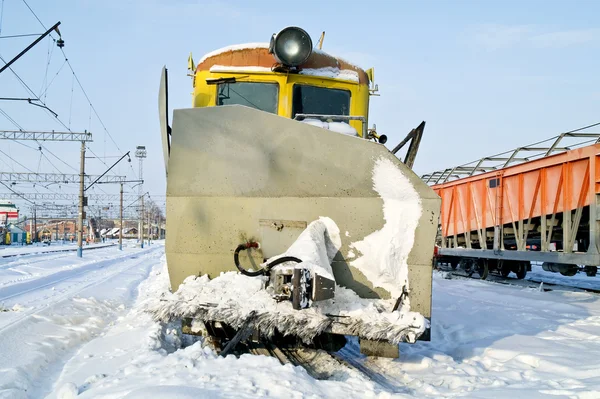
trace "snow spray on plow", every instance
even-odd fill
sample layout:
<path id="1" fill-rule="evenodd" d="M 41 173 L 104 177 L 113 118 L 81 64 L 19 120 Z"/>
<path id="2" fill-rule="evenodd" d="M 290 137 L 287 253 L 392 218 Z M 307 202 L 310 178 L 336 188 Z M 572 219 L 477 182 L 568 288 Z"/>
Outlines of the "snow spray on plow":
<path id="1" fill-rule="evenodd" d="M 167 72 L 163 69 L 159 98 L 160 119 L 167 177 L 167 223 L 166 254 L 172 292 L 148 306 L 155 318 L 163 321 L 184 320 L 184 332 L 210 335 L 220 347 L 241 343 L 246 339 L 293 340 L 313 346 L 317 342 L 335 342 L 334 348 L 344 344 L 346 334 L 360 337 L 363 352 L 397 357 L 397 343 L 428 339 L 431 317 L 432 262 L 441 199 L 411 170 L 420 137 L 412 140 L 404 163 L 383 145 L 386 137 L 367 127 L 369 96 L 376 92 L 372 73 L 314 48 L 306 31 L 291 26 L 272 36 L 271 43 L 230 46 L 204 56 L 195 67 L 190 55 L 189 65 L 194 85 L 193 109 L 174 109 L 172 128 L 168 119 Z"/>

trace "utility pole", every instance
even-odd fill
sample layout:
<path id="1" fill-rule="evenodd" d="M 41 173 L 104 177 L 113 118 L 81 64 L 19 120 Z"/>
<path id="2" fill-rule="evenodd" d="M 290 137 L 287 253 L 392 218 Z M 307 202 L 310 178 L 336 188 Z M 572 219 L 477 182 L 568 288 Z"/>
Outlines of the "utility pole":
<path id="1" fill-rule="evenodd" d="M 120 185 L 120 191 L 119 198 L 120 206 L 119 217 L 120 221 L 119 234 L 119 250 L 122 250 L 123 227 L 123 212 L 125 208 L 123 207 L 124 193 L 124 188 L 123 183 L 143 183 L 143 180 L 129 180 L 131 181 L 123 180 L 119 181 Z M 115 182 L 103 182 L 99 181 L 98 184 L 109 184 Z M 121 160 L 117 161 L 118 162 Z M 136 201 L 137 203 L 137 198 Z"/>
<path id="2" fill-rule="evenodd" d="M 81 143 L 80 176 L 79 201 L 78 227 L 77 244 L 78 244 L 77 255 L 78 257 L 82 257 L 83 235 L 83 221 L 85 217 L 85 205 L 84 188 L 85 166 L 85 143 L 83 140 Z"/>
<path id="3" fill-rule="evenodd" d="M 120 186 L 120 219 L 119 240 L 119 250 L 122 250 L 122 244 L 123 224 L 123 183 L 121 183 Z"/>
<path id="4" fill-rule="evenodd" d="M 147 213 L 148 225 L 148 244 L 150 245 L 152 235 L 151 234 L 151 213 L 152 209 L 150 208 L 149 208 Z"/>
<path id="5" fill-rule="evenodd" d="M 35 241 L 35 235 L 34 233 L 35 229 L 34 224 L 35 226 L 35 203 L 32 208 L 33 212 L 32 211 L 33 214 L 31 220 L 31 221 L 29 224 L 29 234 L 31 237 L 31 243 L 33 244 Z"/>
<path id="6" fill-rule="evenodd" d="M 144 246 L 144 231 L 143 233 L 144 225 L 144 205 L 143 182 L 139 187 L 138 191 L 141 198 L 141 207 L 139 215 L 139 221 L 138 236 L 141 248 L 145 247 Z M 135 155 L 139 160 L 139 179 L 143 181 L 143 159 L 147 157 L 147 152 L 145 146 L 137 146 L 136 149 Z"/>
<path id="7" fill-rule="evenodd" d="M 144 246 L 144 196 L 142 196 L 141 198 L 141 202 L 140 221 L 139 220 L 140 227 L 139 231 L 141 247 L 142 249 Z"/>

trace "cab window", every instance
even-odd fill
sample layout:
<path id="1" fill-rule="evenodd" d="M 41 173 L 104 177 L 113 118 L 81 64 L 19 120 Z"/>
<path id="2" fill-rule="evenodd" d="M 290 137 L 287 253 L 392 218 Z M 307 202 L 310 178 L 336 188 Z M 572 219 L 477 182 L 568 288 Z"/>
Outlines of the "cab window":
<path id="1" fill-rule="evenodd" d="M 217 105 L 242 105 L 253 108 L 272 113 L 277 114 L 278 96 L 278 84 L 274 83 L 242 82 L 235 82 L 231 83 L 223 83 L 217 85 Z"/>
<path id="2" fill-rule="evenodd" d="M 292 118 L 295 118 L 296 114 L 342 115 L 348 116 L 350 111 L 350 91 L 338 89 L 333 89 L 307 85 L 294 85 L 293 92 Z"/>

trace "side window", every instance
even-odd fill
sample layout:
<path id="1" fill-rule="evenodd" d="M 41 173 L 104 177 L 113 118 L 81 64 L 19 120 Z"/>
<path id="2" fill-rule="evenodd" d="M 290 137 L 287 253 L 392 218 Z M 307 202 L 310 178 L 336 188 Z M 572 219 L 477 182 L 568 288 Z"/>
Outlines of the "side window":
<path id="1" fill-rule="evenodd" d="M 277 114 L 278 96 L 278 84 L 274 83 L 242 82 L 237 82 L 233 83 L 223 83 L 217 85 L 217 105 L 242 105 L 253 108 L 272 113 Z"/>
<path id="2" fill-rule="evenodd" d="M 500 184 L 499 178 L 493 178 L 488 180 L 489 184 L 489 188 L 495 188 L 499 186 Z"/>

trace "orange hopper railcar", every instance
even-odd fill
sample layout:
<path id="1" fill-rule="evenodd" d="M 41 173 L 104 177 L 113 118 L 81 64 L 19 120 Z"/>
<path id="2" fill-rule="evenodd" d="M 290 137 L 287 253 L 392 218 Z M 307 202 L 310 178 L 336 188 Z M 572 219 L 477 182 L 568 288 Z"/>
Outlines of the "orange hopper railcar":
<path id="1" fill-rule="evenodd" d="M 595 277 L 600 260 L 600 212 L 599 208 L 600 180 L 600 135 L 593 133 L 584 133 L 579 130 L 562 134 L 546 141 L 476 161 L 471 163 L 421 176 L 442 199 L 437 262 L 450 264 L 454 268 L 459 266 L 471 274 L 476 273 L 483 279 L 492 271 L 506 277 L 513 271 L 519 278 L 524 278 L 531 267 L 531 262 L 540 262 L 544 270 L 572 276 L 580 271 Z M 575 138 L 584 142 L 560 147 L 562 143 Z"/>

